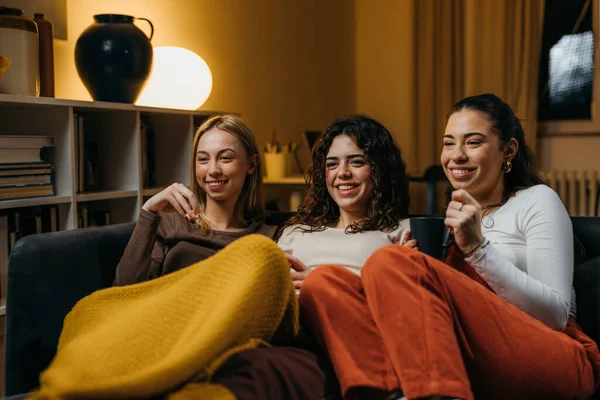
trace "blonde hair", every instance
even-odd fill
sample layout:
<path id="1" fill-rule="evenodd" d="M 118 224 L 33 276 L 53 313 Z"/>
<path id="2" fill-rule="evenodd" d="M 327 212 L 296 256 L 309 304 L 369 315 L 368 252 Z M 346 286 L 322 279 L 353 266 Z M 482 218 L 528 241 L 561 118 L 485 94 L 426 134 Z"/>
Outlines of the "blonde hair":
<path id="1" fill-rule="evenodd" d="M 195 132 L 192 149 L 191 181 L 191 190 L 197 197 L 201 207 L 201 213 L 206 210 L 207 197 L 206 193 L 198 183 L 196 176 L 196 153 L 199 141 L 203 134 L 214 128 L 228 132 L 239 140 L 246 152 L 249 162 L 253 155 L 257 155 L 258 161 L 254 172 L 246 177 L 245 181 L 234 211 L 234 216 L 237 221 L 247 223 L 254 220 L 262 220 L 264 216 L 264 206 L 262 194 L 263 168 L 255 136 L 249 128 L 239 117 L 232 115 L 211 116 Z M 211 223 L 200 213 L 197 221 L 202 233 L 210 233 L 212 229 Z"/>

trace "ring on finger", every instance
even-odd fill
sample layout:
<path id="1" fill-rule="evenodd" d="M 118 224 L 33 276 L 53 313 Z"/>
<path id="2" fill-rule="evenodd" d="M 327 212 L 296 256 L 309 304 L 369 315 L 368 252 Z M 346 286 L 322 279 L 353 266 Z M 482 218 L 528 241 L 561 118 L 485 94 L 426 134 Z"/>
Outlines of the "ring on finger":
<path id="1" fill-rule="evenodd" d="M 459 213 L 462 209 L 464 205 L 464 203 L 460 202 L 462 203 L 458 203 L 460 204 L 458 208 Z"/>

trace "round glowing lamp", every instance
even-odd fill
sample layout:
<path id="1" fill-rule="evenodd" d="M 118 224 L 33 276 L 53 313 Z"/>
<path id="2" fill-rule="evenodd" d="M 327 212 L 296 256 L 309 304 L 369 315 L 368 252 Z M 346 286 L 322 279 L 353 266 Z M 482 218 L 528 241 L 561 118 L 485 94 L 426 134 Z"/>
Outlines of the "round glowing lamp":
<path id="1" fill-rule="evenodd" d="M 212 89 L 212 74 L 206 62 L 199 56 L 193 52 L 183 48 L 171 46 L 154 47 L 153 68 L 147 83 L 136 104 L 146 106 L 194 110 L 199 108 L 208 98 Z"/>

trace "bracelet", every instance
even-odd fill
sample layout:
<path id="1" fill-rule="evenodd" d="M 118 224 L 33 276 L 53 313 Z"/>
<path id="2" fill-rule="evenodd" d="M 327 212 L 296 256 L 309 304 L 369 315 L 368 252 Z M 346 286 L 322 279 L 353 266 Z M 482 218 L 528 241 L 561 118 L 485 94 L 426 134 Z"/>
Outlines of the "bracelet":
<path id="1" fill-rule="evenodd" d="M 463 253 L 465 257 L 469 257 L 476 252 L 481 249 L 485 248 L 490 242 L 484 236 L 483 239 L 481 243 L 472 249 L 468 251 Z"/>

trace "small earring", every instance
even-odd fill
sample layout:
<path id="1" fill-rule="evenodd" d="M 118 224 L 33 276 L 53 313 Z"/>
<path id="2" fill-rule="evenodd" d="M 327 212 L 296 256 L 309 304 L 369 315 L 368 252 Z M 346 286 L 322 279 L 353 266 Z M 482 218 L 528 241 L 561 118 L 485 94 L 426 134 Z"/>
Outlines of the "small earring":
<path id="1" fill-rule="evenodd" d="M 503 163 L 501 168 L 502 170 L 505 174 L 510 172 L 512 169 L 512 163 L 509 161 L 507 161 Z"/>

